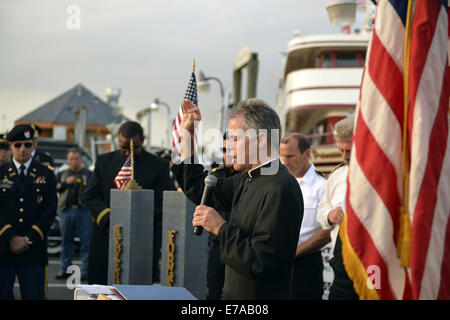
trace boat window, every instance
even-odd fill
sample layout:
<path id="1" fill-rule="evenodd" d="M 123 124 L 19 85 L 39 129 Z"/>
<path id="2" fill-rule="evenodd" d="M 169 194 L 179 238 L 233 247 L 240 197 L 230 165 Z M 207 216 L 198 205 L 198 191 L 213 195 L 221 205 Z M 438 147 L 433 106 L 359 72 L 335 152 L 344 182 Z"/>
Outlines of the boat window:
<path id="1" fill-rule="evenodd" d="M 316 58 L 316 67 L 319 68 L 352 67 L 363 67 L 365 62 L 365 51 L 330 51 L 328 52 L 323 52 L 319 54 Z"/>
<path id="2" fill-rule="evenodd" d="M 337 53 L 336 54 L 336 63 L 337 67 L 358 67 L 359 65 L 356 52 L 339 52 Z"/>
<path id="3" fill-rule="evenodd" d="M 332 54 L 329 52 L 323 54 L 322 67 L 325 68 L 333 67 L 333 61 Z"/>
<path id="4" fill-rule="evenodd" d="M 310 143 L 312 147 L 314 147 L 325 143 L 326 141 L 326 121 L 322 121 L 317 124 L 308 132 L 307 136 L 310 140 Z"/>
<path id="5" fill-rule="evenodd" d="M 357 52 L 358 60 L 361 67 L 363 67 L 365 64 L 366 52 L 364 51 L 360 51 L 362 52 Z"/>

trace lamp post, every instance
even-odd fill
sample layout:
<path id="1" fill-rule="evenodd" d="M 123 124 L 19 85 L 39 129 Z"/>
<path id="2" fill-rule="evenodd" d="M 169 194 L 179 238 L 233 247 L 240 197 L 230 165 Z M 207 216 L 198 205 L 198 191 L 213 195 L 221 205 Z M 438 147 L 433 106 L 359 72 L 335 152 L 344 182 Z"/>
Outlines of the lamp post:
<path id="1" fill-rule="evenodd" d="M 222 106 L 221 106 L 219 127 L 222 134 L 224 131 L 224 122 L 223 124 L 224 118 L 223 120 L 225 109 L 225 103 L 224 99 L 225 97 L 223 85 L 221 81 L 216 77 L 206 77 L 202 71 L 199 71 L 197 83 L 197 88 L 200 94 L 201 93 L 205 93 L 209 92 L 210 86 L 208 80 L 212 80 L 216 81 L 219 85 L 220 87 L 221 101 Z"/>
<path id="2" fill-rule="evenodd" d="M 163 105 L 167 110 L 167 117 L 168 121 L 167 128 L 167 136 L 168 140 L 167 143 L 169 150 L 170 148 L 171 135 L 170 126 L 171 122 L 170 115 L 171 112 L 170 107 L 167 103 L 162 101 L 158 98 L 155 98 L 153 102 L 150 107 L 152 110 L 156 110 L 155 111 L 160 109 L 160 105 Z"/>
<path id="3" fill-rule="evenodd" d="M 141 119 L 147 115 L 147 135 L 148 141 L 147 143 L 148 147 L 147 147 L 149 152 L 151 149 L 151 112 L 155 110 L 153 103 L 148 107 L 143 109 L 137 112 L 136 117 L 139 123 L 141 120 Z"/>

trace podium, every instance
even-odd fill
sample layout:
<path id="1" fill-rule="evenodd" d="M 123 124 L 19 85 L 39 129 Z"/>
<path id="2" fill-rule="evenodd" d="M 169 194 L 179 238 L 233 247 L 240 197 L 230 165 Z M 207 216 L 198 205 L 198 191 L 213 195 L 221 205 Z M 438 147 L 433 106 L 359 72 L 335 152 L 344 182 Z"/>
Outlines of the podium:
<path id="1" fill-rule="evenodd" d="M 192 220 L 196 205 L 189 200 L 183 193 L 174 191 L 164 191 L 163 196 L 163 209 L 161 271 L 161 285 L 166 286 L 184 287 L 198 299 L 206 299 L 207 256 L 208 232 L 204 229 L 201 236 L 194 235 L 193 232 Z"/>
<path id="2" fill-rule="evenodd" d="M 197 300 L 189 291 L 184 288 L 172 287 L 168 287 L 156 285 L 139 286 L 137 285 L 115 285 L 115 287 L 120 294 L 127 300 Z"/>
<path id="3" fill-rule="evenodd" d="M 111 204 L 109 238 L 108 275 L 108 284 L 148 285 L 152 284 L 153 260 L 153 250 L 154 234 L 153 230 L 154 218 L 154 190 L 117 190 L 111 189 Z"/>

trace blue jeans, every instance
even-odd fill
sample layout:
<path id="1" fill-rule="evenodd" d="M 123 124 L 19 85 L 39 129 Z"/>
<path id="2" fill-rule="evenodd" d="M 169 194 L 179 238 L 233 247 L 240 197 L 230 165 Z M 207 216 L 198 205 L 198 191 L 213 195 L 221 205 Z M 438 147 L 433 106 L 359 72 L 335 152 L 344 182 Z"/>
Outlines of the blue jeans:
<path id="1" fill-rule="evenodd" d="M 88 263 L 90 240 L 93 227 L 90 211 L 84 208 L 76 209 L 68 208 L 60 214 L 61 224 L 62 240 L 61 263 L 62 272 L 65 273 L 67 269 L 72 263 L 75 229 L 78 233 L 80 240 L 80 255 L 82 262 L 82 274 L 87 276 L 88 270 Z"/>
<path id="2" fill-rule="evenodd" d="M 22 300 L 43 300 L 45 295 L 45 281 L 46 275 L 45 266 L 12 265 L 10 266 L 4 266 L 0 267 L 0 300 L 15 300 L 13 289 L 16 275 L 18 276 L 20 287 L 21 296 Z"/>

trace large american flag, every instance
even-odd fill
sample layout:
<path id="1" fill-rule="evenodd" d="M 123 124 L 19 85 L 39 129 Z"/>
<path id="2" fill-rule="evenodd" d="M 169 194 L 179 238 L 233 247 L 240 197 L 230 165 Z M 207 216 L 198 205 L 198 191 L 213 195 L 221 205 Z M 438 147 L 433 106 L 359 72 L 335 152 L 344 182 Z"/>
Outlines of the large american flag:
<path id="1" fill-rule="evenodd" d="M 115 184 L 117 189 L 121 189 L 131 180 L 132 176 L 131 159 L 131 154 L 127 159 L 115 178 L 114 181 Z"/>
<path id="2" fill-rule="evenodd" d="M 174 123 L 172 134 L 172 140 L 173 150 L 176 156 L 180 156 L 181 146 L 181 136 L 182 132 L 181 127 L 181 122 L 183 118 L 183 113 L 181 105 L 180 106 L 178 113 Z M 198 106 L 197 90 L 197 86 L 195 74 L 195 69 L 194 67 L 184 96 L 185 100 L 186 99 L 196 106 Z M 194 148 L 197 149 L 197 134 L 195 130 L 194 143 Z"/>
<path id="3" fill-rule="evenodd" d="M 447 50 L 448 26 L 447 0 L 416 0 L 412 6 L 405 0 L 379 0 L 372 37 L 368 49 L 359 102 L 356 112 L 352 153 L 349 167 L 348 186 L 346 198 L 346 215 L 339 231 L 343 245 L 342 253 L 347 272 L 353 281 L 355 289 L 361 299 L 450 299 L 450 199 L 449 94 Z"/>

